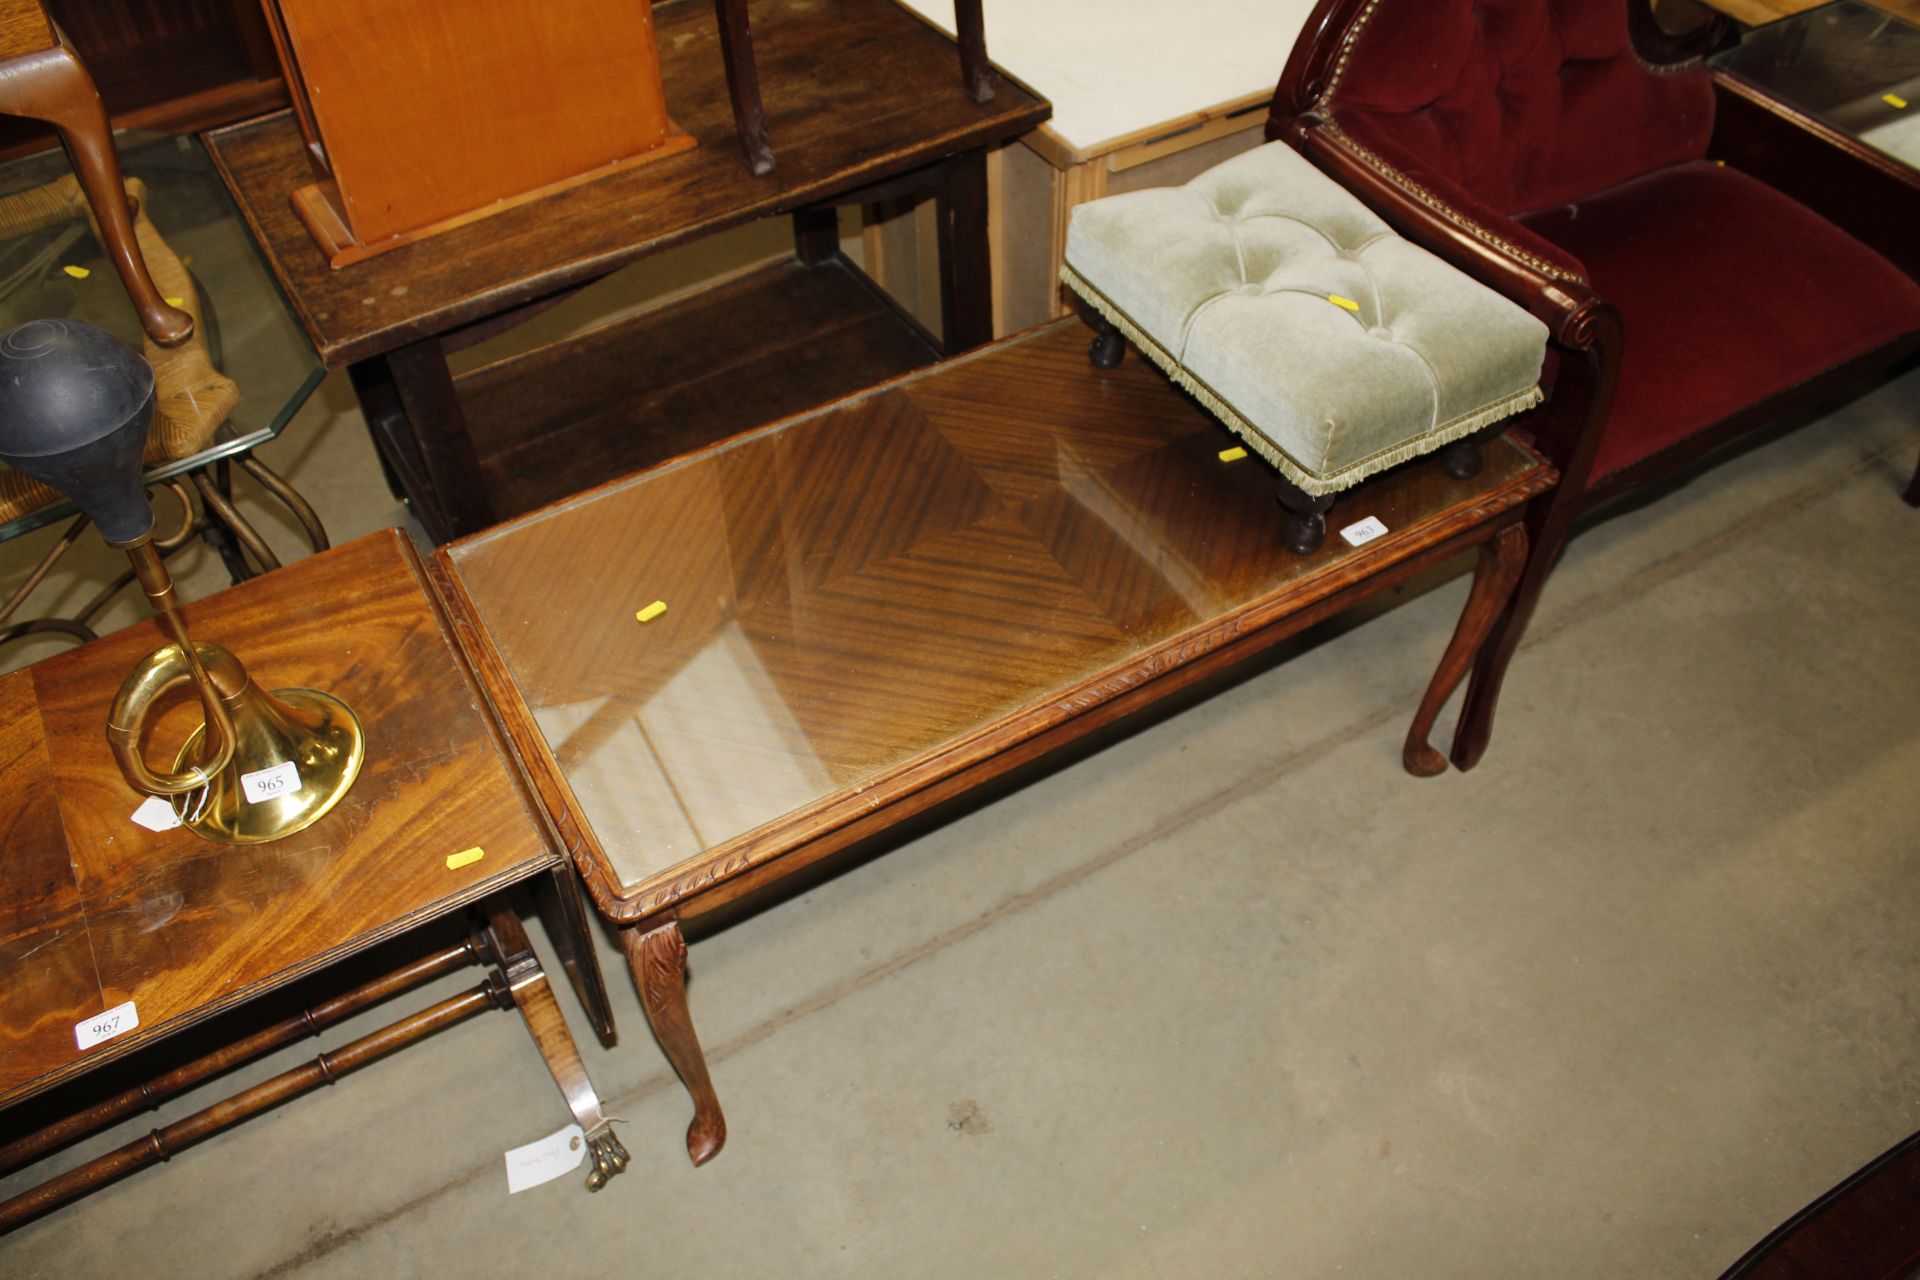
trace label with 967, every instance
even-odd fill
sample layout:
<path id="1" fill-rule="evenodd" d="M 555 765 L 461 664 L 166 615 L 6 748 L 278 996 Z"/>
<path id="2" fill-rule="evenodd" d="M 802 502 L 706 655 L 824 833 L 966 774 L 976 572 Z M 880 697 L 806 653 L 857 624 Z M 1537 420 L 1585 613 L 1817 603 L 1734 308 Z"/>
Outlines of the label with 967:
<path id="1" fill-rule="evenodd" d="M 84 1050 L 132 1031 L 140 1025 L 134 1001 L 129 1000 L 124 1003 L 76 1024 L 74 1030 L 78 1048 Z"/>

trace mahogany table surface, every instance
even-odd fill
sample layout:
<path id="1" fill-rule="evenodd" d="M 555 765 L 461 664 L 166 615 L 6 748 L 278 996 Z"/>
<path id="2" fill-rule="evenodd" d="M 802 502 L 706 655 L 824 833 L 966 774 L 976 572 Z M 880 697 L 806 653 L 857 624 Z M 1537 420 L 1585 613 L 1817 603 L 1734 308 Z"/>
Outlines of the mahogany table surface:
<path id="1" fill-rule="evenodd" d="M 1302 558 L 1283 546 L 1274 474 L 1258 459 L 1222 460 L 1234 438 L 1135 354 L 1107 372 L 1090 366 L 1085 327 L 1070 320 L 1017 337 L 579 496 L 441 549 L 431 568 L 508 728 L 603 914 L 634 921 L 799 849 L 1129 697 L 1172 673 L 1299 621 L 1419 558 L 1469 546 L 1552 482 L 1552 469 L 1508 436 L 1489 441 L 1482 471 L 1459 481 L 1431 462 L 1400 469 L 1356 490 L 1334 508 L 1332 530 L 1375 517 L 1390 531 L 1356 550 L 1331 530 L 1322 549 Z"/>
<path id="2" fill-rule="evenodd" d="M 314 180 L 296 123 L 290 111 L 209 133 L 207 145 L 323 361 L 338 368 L 596 278 L 628 261 L 746 221 L 790 210 L 1028 130 L 1048 117 L 1047 102 L 999 75 L 993 99 L 977 104 L 963 91 L 953 42 L 889 0 L 758 0 L 751 6 L 752 35 L 776 159 L 773 173 L 755 178 L 746 167 L 727 96 L 714 5 L 698 0 L 654 6 L 668 113 L 699 145 L 671 158 L 634 167 L 515 207 L 334 272 L 287 203 L 293 190 Z"/>
<path id="3" fill-rule="evenodd" d="M 560 864 L 428 589 L 417 554 L 402 534 L 387 530 L 186 606 L 193 636 L 233 649 L 262 688 L 311 687 L 333 693 L 358 714 L 369 744 L 361 775 L 335 809 L 305 831 L 261 846 L 217 846 L 181 828 L 155 833 L 130 820 L 142 797 L 126 786 L 111 757 L 103 734 L 108 705 L 133 663 L 164 640 L 148 621 L 0 679 L 0 966 L 0 1107 L 10 1104 L 337 960 Z M 139 1028 L 85 1051 L 77 1047 L 75 1025 L 130 1000 L 135 1002 Z M 165 769 L 199 709 L 190 697 L 165 716 L 149 744 L 149 759 Z M 478 846 L 480 860 L 449 870 L 446 857 Z"/>

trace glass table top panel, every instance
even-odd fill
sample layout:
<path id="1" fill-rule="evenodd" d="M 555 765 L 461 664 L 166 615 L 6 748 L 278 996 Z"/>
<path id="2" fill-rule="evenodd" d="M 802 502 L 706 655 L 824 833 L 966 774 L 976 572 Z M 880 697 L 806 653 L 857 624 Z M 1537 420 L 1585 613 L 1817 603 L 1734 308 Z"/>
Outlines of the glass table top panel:
<path id="1" fill-rule="evenodd" d="M 1757 28 L 1745 35 L 1740 45 L 1713 59 L 1715 64 L 1770 94 L 1914 167 L 1920 167 L 1920 28 L 1894 15 L 1853 0 L 1838 0 Z"/>
<path id="2" fill-rule="evenodd" d="M 1330 531 L 1321 552 L 1302 558 L 1283 547 L 1273 471 L 1255 459 L 1221 460 L 1234 439 L 1134 354 L 1112 372 L 1089 367 L 1084 328 L 1069 322 L 662 467 L 454 544 L 447 552 L 473 606 L 622 884 L 628 888 L 794 811 L 845 799 L 1028 708 L 1047 708 L 1163 642 L 1171 642 L 1358 555 Z M 1434 464 L 1381 477 L 1338 507 L 1340 526 L 1370 514 L 1404 532 L 1540 468 L 1505 437 L 1491 443 L 1480 476 L 1455 482 Z M 658 600 L 666 609 L 644 623 L 635 616 Z"/>
<path id="3" fill-rule="evenodd" d="M 115 138 L 124 176 L 146 183 L 146 214 L 189 272 L 201 297 L 202 327 L 213 366 L 238 384 L 239 403 L 207 448 L 193 456 L 148 471 L 155 481 L 255 445 L 277 435 L 318 385 L 325 370 L 290 312 L 201 144 L 187 136 L 122 133 Z M 76 319 L 104 328 L 141 350 L 143 334 L 118 277 L 83 215 L 21 232 L 0 232 L 0 331 L 39 318 Z M 64 151 L 56 149 L 0 165 L 0 203 L 69 176 L 72 171 Z M 64 502 L 0 526 L 0 539 L 73 513 Z"/>

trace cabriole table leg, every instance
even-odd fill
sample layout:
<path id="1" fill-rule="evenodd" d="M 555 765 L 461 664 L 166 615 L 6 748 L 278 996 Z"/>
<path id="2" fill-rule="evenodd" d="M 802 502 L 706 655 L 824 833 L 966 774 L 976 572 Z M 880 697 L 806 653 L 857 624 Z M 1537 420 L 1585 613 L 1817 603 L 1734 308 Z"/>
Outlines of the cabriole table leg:
<path id="1" fill-rule="evenodd" d="M 693 1099 L 695 1113 L 687 1133 L 687 1147 L 694 1166 L 703 1164 L 719 1152 L 727 1138 L 725 1121 L 688 1010 L 685 993 L 687 948 L 676 920 L 670 918 L 654 925 L 623 927 L 619 937 L 652 1031 Z"/>
<path id="2" fill-rule="evenodd" d="M 1447 771 L 1447 758 L 1427 741 L 1436 717 L 1469 668 L 1510 597 L 1527 559 L 1527 539 L 1523 526 L 1515 522 L 1481 545 L 1470 592 L 1454 633 L 1416 713 L 1403 750 L 1403 765 L 1408 772 L 1417 776 L 1436 776 Z"/>

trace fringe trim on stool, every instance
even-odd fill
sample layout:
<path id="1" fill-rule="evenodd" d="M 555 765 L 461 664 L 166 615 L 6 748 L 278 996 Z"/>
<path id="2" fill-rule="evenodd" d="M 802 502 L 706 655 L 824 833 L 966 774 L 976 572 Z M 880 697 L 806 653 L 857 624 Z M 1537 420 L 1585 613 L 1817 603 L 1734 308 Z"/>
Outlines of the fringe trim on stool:
<path id="1" fill-rule="evenodd" d="M 1538 384 L 1440 425 L 1412 439 L 1358 461 L 1331 475 L 1315 472 L 1291 457 L 1217 392 L 1197 377 L 1071 266 L 1063 263 L 1059 278 L 1182 388 L 1306 494 L 1316 496 L 1342 491 L 1396 465 L 1430 453 L 1515 414 L 1539 405 L 1545 398 Z"/>

